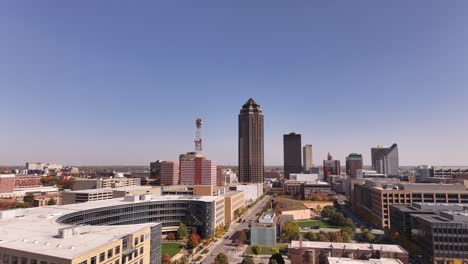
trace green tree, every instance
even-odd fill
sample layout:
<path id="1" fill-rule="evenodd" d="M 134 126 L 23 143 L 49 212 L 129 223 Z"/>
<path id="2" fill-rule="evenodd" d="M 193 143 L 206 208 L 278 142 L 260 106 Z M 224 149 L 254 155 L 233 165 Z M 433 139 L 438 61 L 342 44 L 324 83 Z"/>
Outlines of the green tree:
<path id="1" fill-rule="evenodd" d="M 310 241 L 318 241 L 319 239 L 319 234 L 315 232 L 307 232 L 304 236 L 304 238 Z"/>
<path id="2" fill-rule="evenodd" d="M 371 243 L 375 242 L 376 238 L 375 237 L 369 230 L 365 229 L 362 232 L 362 236 L 363 240 L 369 243 Z"/>
<path id="3" fill-rule="evenodd" d="M 178 239 L 181 239 L 187 237 L 187 229 L 186 225 L 185 225 L 182 223 L 180 223 L 178 228 L 177 231 L 177 235 Z"/>
<path id="4" fill-rule="evenodd" d="M 247 257 L 243 259 L 241 264 L 255 264 L 255 263 L 252 258 L 248 257 Z"/>
<path id="5" fill-rule="evenodd" d="M 179 259 L 175 261 L 174 260 L 174 264 L 189 264 L 189 260 L 187 256 L 184 256 Z"/>
<path id="6" fill-rule="evenodd" d="M 352 240 L 352 238 L 350 234 L 342 231 L 341 234 L 341 235 L 343 242 L 348 243 L 350 243 Z"/>
<path id="7" fill-rule="evenodd" d="M 332 215 L 336 213 L 336 209 L 332 206 L 328 205 L 324 207 L 321 212 L 321 217 L 324 218 L 331 218 Z"/>
<path id="8" fill-rule="evenodd" d="M 219 253 L 215 258 L 214 264 L 229 264 L 227 256 L 223 253 Z"/>
<path id="9" fill-rule="evenodd" d="M 280 252 L 280 248 L 277 246 L 273 246 L 271 249 L 272 253 L 275 254 L 279 253 Z"/>
<path id="10" fill-rule="evenodd" d="M 284 224 L 283 229 L 283 237 L 287 240 L 295 240 L 299 238 L 300 230 L 299 225 L 295 222 L 292 221 L 288 221 Z"/>
<path id="11" fill-rule="evenodd" d="M 239 240 L 242 244 L 246 244 L 245 243 L 247 240 L 247 234 L 245 230 L 241 230 L 243 231 L 240 231 L 239 236 Z"/>
<path id="12" fill-rule="evenodd" d="M 258 255 L 261 253 L 261 248 L 262 250 L 261 246 L 257 245 L 252 245 L 251 248 L 253 254 Z"/>
<path id="13" fill-rule="evenodd" d="M 28 204 L 33 205 L 34 201 L 34 194 L 30 193 L 29 193 L 25 195 L 23 199 L 24 202 Z"/>
<path id="14" fill-rule="evenodd" d="M 270 263 L 272 262 L 270 261 L 274 261 L 278 264 L 285 264 L 285 262 L 281 254 L 277 253 L 275 254 L 274 254 L 270 257 L 269 262 L 270 260 L 269 264 Z"/>
<path id="15" fill-rule="evenodd" d="M 56 199 L 52 197 L 48 202 L 47 204 L 50 205 L 56 205 L 57 203 Z"/>
<path id="16" fill-rule="evenodd" d="M 320 231 L 318 235 L 318 240 L 322 242 L 329 242 L 330 240 L 328 236 L 328 233 L 324 232 L 325 231 Z"/>

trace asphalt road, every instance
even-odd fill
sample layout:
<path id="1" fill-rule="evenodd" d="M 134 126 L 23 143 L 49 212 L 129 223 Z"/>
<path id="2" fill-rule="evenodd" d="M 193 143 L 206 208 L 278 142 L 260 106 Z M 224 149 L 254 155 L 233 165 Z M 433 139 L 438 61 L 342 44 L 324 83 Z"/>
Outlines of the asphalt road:
<path id="1" fill-rule="evenodd" d="M 267 195 L 264 198 L 247 211 L 247 212 L 242 219 L 246 221 L 242 223 L 236 223 L 231 224 L 229 231 L 225 233 L 222 239 L 218 240 L 215 244 L 211 246 L 210 251 L 199 263 L 208 264 L 213 263 L 215 258 L 217 254 L 222 253 L 227 254 L 229 263 L 239 263 L 243 260 L 242 256 L 244 249 L 245 251 L 246 246 L 239 248 L 236 244 L 236 239 L 238 238 L 240 230 L 249 229 L 249 221 L 255 222 L 255 220 L 259 217 L 255 214 L 261 213 L 263 208 L 272 197 Z"/>

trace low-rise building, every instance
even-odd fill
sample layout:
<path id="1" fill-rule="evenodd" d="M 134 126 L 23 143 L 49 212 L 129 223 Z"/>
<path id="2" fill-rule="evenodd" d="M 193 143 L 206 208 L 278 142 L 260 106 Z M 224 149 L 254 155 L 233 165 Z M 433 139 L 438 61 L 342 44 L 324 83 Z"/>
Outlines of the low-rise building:
<path id="1" fill-rule="evenodd" d="M 72 190 L 86 190 L 91 189 L 112 188 L 116 188 L 134 186 L 141 186 L 141 178 L 134 178 L 118 177 L 112 178 L 102 178 L 92 179 L 76 178 L 75 182 L 73 185 Z"/>
<path id="2" fill-rule="evenodd" d="M 407 182 L 392 183 L 376 181 L 365 181 L 365 183 L 354 183 L 354 193 L 352 203 L 354 211 L 374 224 L 383 227 L 391 227 L 391 223 L 389 217 L 389 207 L 393 204 L 400 204 L 409 205 L 413 203 L 468 203 L 468 192 L 464 184 L 442 184 L 420 183 L 405 183 Z"/>
<path id="3" fill-rule="evenodd" d="M 295 173 L 291 173 L 289 179 L 295 181 L 318 181 L 319 179 L 319 175 L 317 174 L 313 174 Z"/>
<path id="4" fill-rule="evenodd" d="M 299 241 L 292 241 L 289 245 L 289 251 L 291 263 L 298 264 L 305 264 L 326 263 L 327 259 L 331 257 L 340 257 L 349 258 L 354 260 L 385 259 L 397 259 L 404 264 L 409 264 L 409 256 L 407 251 L 397 245 L 377 244 L 349 243 L 325 242 Z"/>
<path id="5" fill-rule="evenodd" d="M 130 187 L 110 188 L 104 188 L 83 190 L 73 191 L 66 191 L 62 192 L 62 204 L 71 204 L 87 202 L 93 201 L 106 200 L 116 198 L 123 197 L 127 195 L 141 195 L 145 194 L 162 195 L 161 187 L 141 186 L 128 186 Z"/>
<path id="6" fill-rule="evenodd" d="M 0 254 L 3 263 L 17 264 L 22 263 L 42 264 L 51 263 L 69 264 L 86 263 L 118 263 L 135 264 L 146 263 L 157 264 L 161 263 L 161 223 L 150 223 L 130 225 L 88 225 L 80 226 L 64 223 L 59 218 L 71 213 L 64 208 L 56 206 L 52 207 L 5 211 L 0 214 L 0 231 L 1 235 Z"/>
<path id="7" fill-rule="evenodd" d="M 243 183 L 239 184 L 230 185 L 228 190 L 239 191 L 243 191 L 244 193 L 245 201 L 248 203 L 252 202 L 256 200 L 261 197 L 264 193 L 264 188 L 263 183 Z"/>
<path id="8" fill-rule="evenodd" d="M 261 215 L 256 223 L 252 224 L 250 231 L 251 231 L 250 240 L 252 245 L 272 246 L 276 245 L 277 231 L 277 217 L 274 211 L 268 211 Z"/>
<path id="9" fill-rule="evenodd" d="M 2 194 L 9 194 L 13 192 L 15 184 L 15 175 L 13 174 L 0 174 L 0 198 Z"/>

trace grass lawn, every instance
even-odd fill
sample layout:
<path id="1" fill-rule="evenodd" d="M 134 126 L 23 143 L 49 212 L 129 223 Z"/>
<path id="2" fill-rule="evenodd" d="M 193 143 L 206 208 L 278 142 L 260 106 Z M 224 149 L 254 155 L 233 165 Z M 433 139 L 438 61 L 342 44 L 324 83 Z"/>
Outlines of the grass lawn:
<path id="1" fill-rule="evenodd" d="M 259 255 L 271 255 L 273 254 L 271 246 L 261 246 L 261 250 Z M 277 244 L 280 250 L 280 253 L 284 254 L 286 253 L 288 248 L 288 244 Z M 248 246 L 244 253 L 247 254 L 253 255 L 253 253 L 251 249 L 251 246 Z"/>
<path id="2" fill-rule="evenodd" d="M 298 227 L 307 227 L 318 226 L 322 228 L 332 228 L 336 227 L 329 224 L 328 223 L 321 220 L 316 219 L 313 219 L 309 220 L 300 220 L 295 222 L 300 226 Z"/>
<path id="3" fill-rule="evenodd" d="M 168 242 L 166 243 L 162 243 L 162 254 L 168 253 L 166 254 L 168 254 L 172 257 L 178 253 L 184 246 L 183 244 L 172 242 Z"/>
<path id="4" fill-rule="evenodd" d="M 304 201 L 298 200 L 282 197 L 277 197 L 275 198 L 277 203 L 276 210 L 281 211 L 294 210 L 305 209 L 309 209 L 304 205 Z"/>

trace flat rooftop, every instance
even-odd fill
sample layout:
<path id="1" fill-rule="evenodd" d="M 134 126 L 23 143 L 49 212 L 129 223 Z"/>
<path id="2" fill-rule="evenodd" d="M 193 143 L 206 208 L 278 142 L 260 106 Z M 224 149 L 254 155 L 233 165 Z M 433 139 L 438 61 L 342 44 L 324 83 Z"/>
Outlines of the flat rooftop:
<path id="1" fill-rule="evenodd" d="M 327 259 L 329 264 L 400 264 L 404 263 L 397 259 L 395 259 L 383 258 L 379 259 L 359 260 L 347 258 L 329 257 Z"/>
<path id="2" fill-rule="evenodd" d="M 211 202 L 224 198 L 217 196 L 189 196 L 167 195 L 163 196 L 147 195 L 151 199 L 139 201 L 127 201 L 122 198 L 58 206 L 50 206 L 35 208 L 9 210 L 0 212 L 0 248 L 7 248 L 52 256 L 67 259 L 71 259 L 97 247 L 108 243 L 127 234 L 132 233 L 147 227 L 157 225 L 153 223 L 134 225 L 100 226 L 85 226 L 89 230 L 81 234 L 68 238 L 58 238 L 57 236 L 60 229 L 74 226 L 72 225 L 58 223 L 57 219 L 62 216 L 67 214 L 84 210 L 117 205 L 137 203 L 152 201 L 196 201 Z"/>
<path id="3" fill-rule="evenodd" d="M 345 248 L 348 250 L 370 250 L 372 249 L 387 252 L 404 253 L 408 253 L 398 245 L 377 244 L 359 243 L 349 243 L 327 242 L 303 241 L 301 246 L 304 248 L 331 248 L 332 245 L 334 249 L 341 249 Z M 288 248 L 300 248 L 300 241 L 291 241 Z"/>
<path id="4" fill-rule="evenodd" d="M 148 190 L 153 188 L 157 188 L 159 187 L 145 186 L 125 186 L 127 187 L 109 188 L 87 189 L 83 190 L 67 191 L 65 192 L 68 193 L 86 193 L 90 194 L 97 193 L 109 192 L 118 191 L 127 191 L 144 190 Z"/>

